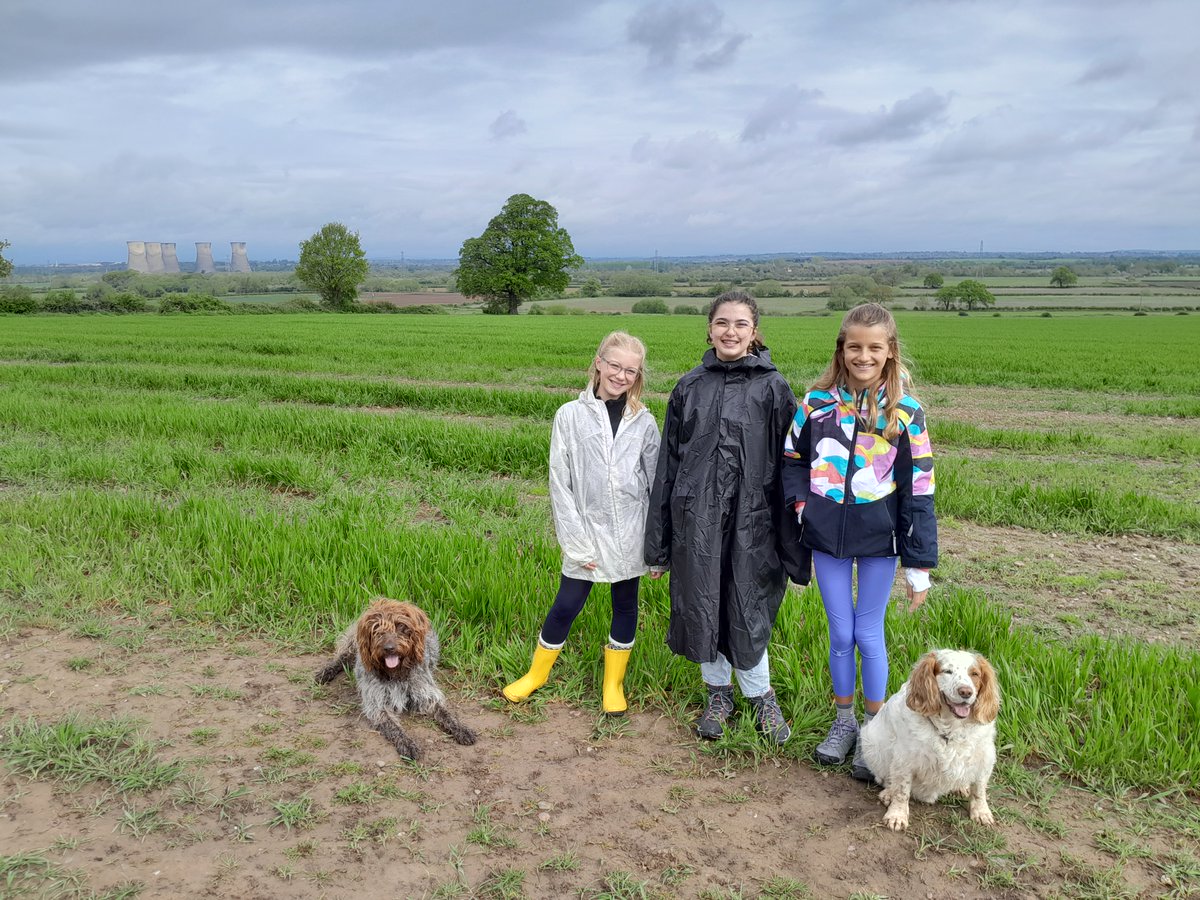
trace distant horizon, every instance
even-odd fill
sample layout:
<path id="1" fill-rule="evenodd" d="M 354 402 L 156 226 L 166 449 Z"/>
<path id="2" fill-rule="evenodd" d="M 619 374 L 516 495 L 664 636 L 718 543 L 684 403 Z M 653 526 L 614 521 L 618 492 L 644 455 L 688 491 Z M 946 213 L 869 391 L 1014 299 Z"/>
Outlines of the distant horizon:
<path id="1" fill-rule="evenodd" d="M 1034 259 L 1077 258 L 1180 258 L 1200 256 L 1200 250 L 1173 250 L 1149 248 L 1098 250 L 986 250 L 982 251 L 932 250 L 846 250 L 726 252 L 668 255 L 664 254 L 634 255 L 584 255 L 585 263 L 622 262 L 688 262 L 754 260 L 790 258 L 845 260 L 866 259 L 877 261 L 895 260 Z M 126 266 L 127 259 L 87 259 L 32 262 L 23 260 L 10 247 L 3 253 L 17 269 L 109 267 Z M 397 264 L 457 264 L 458 256 L 368 255 L 367 260 L 374 265 Z M 297 263 L 297 258 L 282 256 L 250 256 L 250 263 Z M 180 259 L 181 266 L 194 265 L 196 260 Z M 228 265 L 227 259 L 218 258 L 218 265 Z"/>

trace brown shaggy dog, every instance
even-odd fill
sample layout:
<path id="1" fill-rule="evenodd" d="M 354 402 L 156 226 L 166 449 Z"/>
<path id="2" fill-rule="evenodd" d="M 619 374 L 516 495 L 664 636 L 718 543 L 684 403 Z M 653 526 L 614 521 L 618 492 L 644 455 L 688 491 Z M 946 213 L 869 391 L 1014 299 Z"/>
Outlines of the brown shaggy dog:
<path id="1" fill-rule="evenodd" d="M 343 633 L 337 642 L 334 658 L 316 674 L 316 682 L 327 684 L 352 663 L 363 713 L 372 726 L 393 744 L 401 756 L 418 759 L 422 752 L 400 725 L 400 713 L 411 712 L 429 716 L 459 744 L 475 744 L 476 733 L 458 720 L 446 705 L 444 695 L 434 680 L 434 671 L 441 653 L 438 636 L 427 615 L 414 604 L 378 597 L 354 624 Z"/>

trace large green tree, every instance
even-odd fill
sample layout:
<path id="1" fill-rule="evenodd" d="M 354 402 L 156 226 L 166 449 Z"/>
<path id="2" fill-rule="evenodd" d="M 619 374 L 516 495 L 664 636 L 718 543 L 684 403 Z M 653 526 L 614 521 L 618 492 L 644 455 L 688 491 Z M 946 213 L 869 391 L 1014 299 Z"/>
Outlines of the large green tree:
<path id="1" fill-rule="evenodd" d="M 0 240 L 0 279 L 7 278 L 11 273 L 13 269 L 13 263 L 3 257 L 3 250 L 10 246 L 9 242 L 5 240 Z"/>
<path id="2" fill-rule="evenodd" d="M 459 266 L 455 273 L 458 290 L 466 296 L 486 298 L 490 311 L 516 314 L 521 303 L 542 293 L 561 293 L 570 282 L 567 270 L 580 267 L 584 260 L 576 254 L 569 233 L 558 225 L 558 213 L 552 205 L 525 194 L 516 194 L 508 198 L 499 214 L 492 218 L 481 236 L 464 240 L 459 255 Z"/>
<path id="3" fill-rule="evenodd" d="M 348 309 L 356 299 L 358 287 L 368 275 L 369 267 L 360 243 L 358 232 L 351 232 L 342 223 L 333 222 L 325 225 L 309 239 L 300 243 L 300 257 L 295 272 L 298 280 L 319 293 L 322 304 L 331 309 Z"/>
<path id="4" fill-rule="evenodd" d="M 1075 285 L 1079 279 L 1077 275 L 1069 266 L 1062 265 L 1054 269 L 1050 278 L 1050 283 L 1054 286 L 1061 288 L 1066 288 Z"/>
<path id="5" fill-rule="evenodd" d="M 995 305 L 995 297 L 983 282 L 972 279 L 966 279 L 956 284 L 945 286 L 938 290 L 935 296 L 939 304 L 948 310 L 953 308 L 960 301 L 970 310 L 980 307 L 986 307 Z"/>

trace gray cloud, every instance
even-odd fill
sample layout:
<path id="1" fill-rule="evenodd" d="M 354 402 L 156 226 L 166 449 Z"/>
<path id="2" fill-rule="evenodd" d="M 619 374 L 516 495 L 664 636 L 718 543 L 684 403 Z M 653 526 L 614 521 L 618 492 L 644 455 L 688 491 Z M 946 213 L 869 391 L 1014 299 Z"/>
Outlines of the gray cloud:
<path id="1" fill-rule="evenodd" d="M 565 4 L 550 0 L 530 0 L 517 4 L 451 0 L 416 6 L 381 0 L 344 0 L 336 5 L 270 0 L 162 4 L 150 7 L 140 0 L 57 0 L 53 4 L 34 0 L 15 0 L 15 8 L 4 10 L 4 28 L 0 30 L 0 78 L 56 73 L 93 65 L 109 65 L 135 59 L 228 56 L 252 50 L 275 50 L 360 59 L 426 52 L 446 47 L 465 48 L 519 42 L 538 47 L 555 27 L 578 18 L 603 0 L 586 0 Z"/>
<path id="2" fill-rule="evenodd" d="M 509 109 L 496 118 L 488 128 L 493 140 L 501 140 L 526 133 L 527 129 L 525 121 L 518 116 L 514 110 Z"/>
<path id="3" fill-rule="evenodd" d="M 122 259 L 129 238 L 249 243 L 252 258 L 295 257 L 298 242 L 334 219 L 358 231 L 372 256 L 453 256 L 465 238 L 479 233 L 511 193 L 527 192 L 555 204 L 580 253 L 598 257 L 650 251 L 682 255 L 773 250 L 947 249 L 976 247 L 1037 249 L 1139 247 L 1196 249 L 1194 200 L 1200 186 L 1200 56 L 1186 27 L 1195 0 L 1140 0 L 1144 15 L 1102 0 L 1010 0 L 1006 2 L 797 3 L 793 0 L 536 0 L 516 5 L 484 0 L 449 0 L 431 7 L 380 0 L 269 0 L 147 7 L 136 0 L 7 0 L 0 30 L 0 83 L 5 87 L 0 137 L 0 238 L 13 242 L 5 257 L 19 261 Z"/>
<path id="4" fill-rule="evenodd" d="M 1133 55 L 1118 57 L 1113 57 L 1096 61 L 1090 64 L 1086 70 L 1073 82 L 1078 85 L 1086 85 L 1100 83 L 1119 79 L 1133 72 L 1140 71 L 1143 67 L 1142 61 Z"/>
<path id="5" fill-rule="evenodd" d="M 950 101 L 949 95 L 940 95 L 931 89 L 927 88 L 909 97 L 896 101 L 890 109 L 882 108 L 875 114 L 858 117 L 856 121 L 838 128 L 832 134 L 832 139 L 836 144 L 847 145 L 903 140 L 918 136 L 943 120 Z"/>
<path id="6" fill-rule="evenodd" d="M 710 71 L 722 68 L 729 65 L 734 61 L 737 51 L 750 36 L 743 34 L 735 34 L 724 41 L 719 47 L 712 51 L 700 53 L 693 62 L 693 68 L 699 71 Z"/>
<path id="7" fill-rule="evenodd" d="M 768 98 L 754 111 L 747 118 L 740 137 L 743 142 L 753 142 L 762 141 L 773 135 L 792 131 L 796 126 L 815 105 L 822 95 L 820 91 L 800 88 L 792 84 Z"/>
<path id="8" fill-rule="evenodd" d="M 697 53 L 691 64 L 697 70 L 711 70 L 729 65 L 747 36 L 743 34 L 729 34 L 722 29 L 724 14 L 711 0 L 700 0 L 700 2 L 653 3 L 644 7 L 629 19 L 626 28 L 627 37 L 632 43 L 645 49 L 651 67 L 668 67 L 674 65 L 685 48 Z"/>

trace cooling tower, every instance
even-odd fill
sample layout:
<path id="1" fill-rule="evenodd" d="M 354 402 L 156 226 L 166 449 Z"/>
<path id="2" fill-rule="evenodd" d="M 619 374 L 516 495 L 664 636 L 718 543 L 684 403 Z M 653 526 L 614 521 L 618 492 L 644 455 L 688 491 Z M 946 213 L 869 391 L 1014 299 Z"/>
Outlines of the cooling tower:
<path id="1" fill-rule="evenodd" d="M 134 272 L 145 273 L 149 271 L 147 263 L 146 249 L 145 242 L 141 241 L 127 241 L 128 253 L 127 269 Z"/>
<path id="2" fill-rule="evenodd" d="M 215 272 L 215 267 L 212 255 L 211 246 L 211 242 L 196 242 L 196 265 L 195 270 L 197 273 L 210 274 Z"/>
<path id="3" fill-rule="evenodd" d="M 231 258 L 229 268 L 229 272 L 247 273 L 251 271 L 246 252 L 246 242 L 231 242 Z"/>
<path id="4" fill-rule="evenodd" d="M 174 242 L 168 243 L 164 241 L 161 245 L 161 251 L 164 273 L 179 273 L 180 269 L 176 251 L 176 245 Z"/>
<path id="5" fill-rule="evenodd" d="M 148 272 L 152 274 L 164 272 L 161 244 L 158 242 L 146 242 L 145 245 Z"/>

